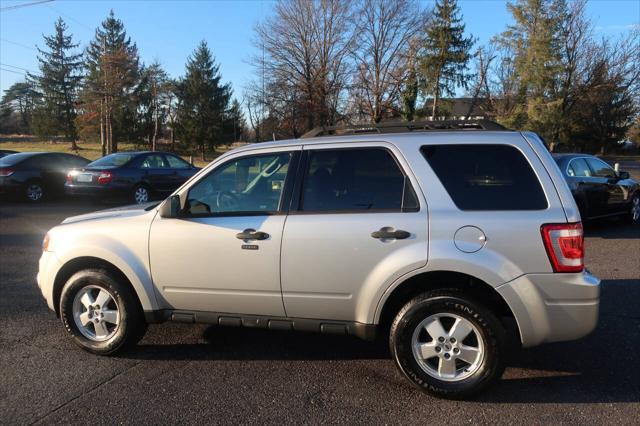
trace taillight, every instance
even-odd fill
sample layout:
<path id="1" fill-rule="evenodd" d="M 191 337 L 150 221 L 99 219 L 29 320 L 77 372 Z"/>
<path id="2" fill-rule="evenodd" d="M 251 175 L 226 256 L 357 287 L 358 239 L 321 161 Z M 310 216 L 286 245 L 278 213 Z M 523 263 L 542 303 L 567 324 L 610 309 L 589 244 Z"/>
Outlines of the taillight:
<path id="1" fill-rule="evenodd" d="M 541 226 L 541 231 L 544 244 L 553 268 L 554 272 L 581 272 L 584 268 L 584 240 L 582 224 L 578 223 L 555 224 L 546 224 Z"/>
<path id="2" fill-rule="evenodd" d="M 97 179 L 99 184 L 107 184 L 113 180 L 114 175 L 110 172 L 106 171 L 107 172 L 101 172 Z"/>
<path id="3" fill-rule="evenodd" d="M 0 177 L 6 177 L 10 176 L 15 172 L 13 169 L 3 168 L 1 169 L 0 170 Z"/>
<path id="4" fill-rule="evenodd" d="M 66 182 L 70 184 L 73 182 L 73 177 L 77 175 L 78 173 L 78 171 L 74 170 L 70 171 L 69 171 L 66 177 Z"/>

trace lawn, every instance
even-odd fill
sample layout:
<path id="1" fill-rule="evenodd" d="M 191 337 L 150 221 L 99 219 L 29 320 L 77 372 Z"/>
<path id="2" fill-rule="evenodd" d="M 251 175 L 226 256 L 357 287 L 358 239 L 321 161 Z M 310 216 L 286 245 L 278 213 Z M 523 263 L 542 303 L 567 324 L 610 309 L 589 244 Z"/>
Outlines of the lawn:
<path id="1" fill-rule="evenodd" d="M 100 143 L 86 142 L 78 142 L 78 151 L 73 151 L 69 142 L 47 141 L 35 141 L 32 137 L 12 136 L 2 136 L 0 139 L 0 149 L 11 150 L 22 152 L 38 151 L 51 152 L 61 152 L 79 155 L 90 160 L 95 160 L 101 157 L 101 148 Z M 229 149 L 225 147 L 219 147 L 216 151 L 206 153 L 207 161 L 202 161 L 199 155 L 193 157 L 194 164 L 199 167 L 203 167 L 220 155 Z M 143 146 L 137 145 L 130 143 L 119 143 L 118 146 L 119 151 L 138 151 L 148 149 Z M 190 156 L 183 153 L 178 152 L 180 156 L 189 162 Z M 160 145 L 158 150 L 169 150 L 169 145 Z"/>

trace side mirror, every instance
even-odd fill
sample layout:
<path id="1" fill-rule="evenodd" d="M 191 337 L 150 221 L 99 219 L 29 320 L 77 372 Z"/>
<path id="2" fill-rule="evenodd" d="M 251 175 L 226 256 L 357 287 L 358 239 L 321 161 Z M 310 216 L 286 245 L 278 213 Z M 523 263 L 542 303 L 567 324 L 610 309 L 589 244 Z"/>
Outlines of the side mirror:
<path id="1" fill-rule="evenodd" d="M 159 213 L 160 217 L 165 218 L 179 218 L 181 215 L 181 204 L 179 195 L 172 195 L 161 204 L 159 209 Z"/>
<path id="2" fill-rule="evenodd" d="M 618 171 L 618 173 L 617 174 L 619 179 L 622 180 L 629 179 L 630 177 L 629 173 L 625 171 Z"/>

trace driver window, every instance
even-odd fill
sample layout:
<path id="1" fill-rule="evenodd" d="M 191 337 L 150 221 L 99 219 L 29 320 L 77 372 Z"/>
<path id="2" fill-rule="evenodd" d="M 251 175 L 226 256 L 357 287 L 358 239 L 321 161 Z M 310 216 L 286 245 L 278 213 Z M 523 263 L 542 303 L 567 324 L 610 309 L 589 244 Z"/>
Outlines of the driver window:
<path id="1" fill-rule="evenodd" d="M 214 170 L 190 189 L 187 199 L 186 211 L 191 215 L 196 216 L 229 213 L 277 213 L 291 156 L 291 153 L 275 153 L 277 154 L 260 155 L 245 157 L 226 163 Z"/>

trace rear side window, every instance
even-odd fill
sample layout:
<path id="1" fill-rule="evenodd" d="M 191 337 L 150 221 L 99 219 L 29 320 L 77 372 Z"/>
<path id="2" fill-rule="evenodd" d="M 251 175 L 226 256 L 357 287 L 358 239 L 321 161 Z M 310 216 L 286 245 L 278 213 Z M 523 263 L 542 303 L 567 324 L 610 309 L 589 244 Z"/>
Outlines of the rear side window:
<path id="1" fill-rule="evenodd" d="M 438 145 L 422 146 L 421 151 L 458 208 L 462 210 L 537 210 L 546 209 L 548 205 L 544 192 L 537 177 L 523 154 L 513 146 L 503 145 L 479 144 L 475 145 Z"/>
<path id="2" fill-rule="evenodd" d="M 379 148 L 358 148 L 353 149 L 317 150 L 310 153 L 308 167 L 305 175 L 301 210 L 309 212 L 347 212 L 370 211 L 417 211 L 419 207 L 416 195 L 409 181 L 399 167 L 395 160 L 387 150 Z"/>
<path id="3" fill-rule="evenodd" d="M 588 166 L 585 160 L 581 158 L 579 158 L 571 161 L 567 170 L 569 176 L 576 177 L 591 177 L 592 175 L 591 171 Z"/>

